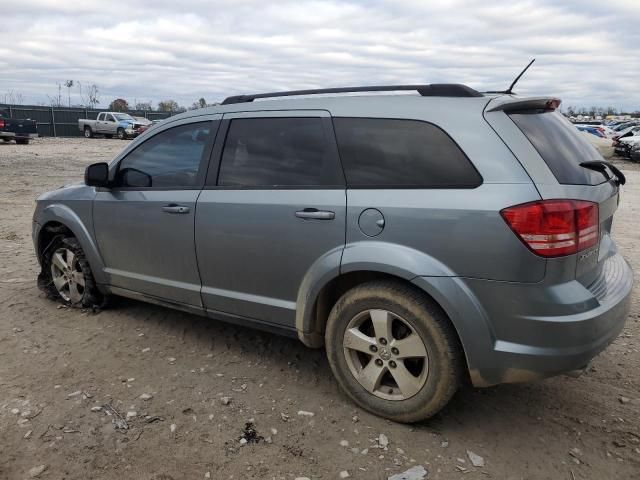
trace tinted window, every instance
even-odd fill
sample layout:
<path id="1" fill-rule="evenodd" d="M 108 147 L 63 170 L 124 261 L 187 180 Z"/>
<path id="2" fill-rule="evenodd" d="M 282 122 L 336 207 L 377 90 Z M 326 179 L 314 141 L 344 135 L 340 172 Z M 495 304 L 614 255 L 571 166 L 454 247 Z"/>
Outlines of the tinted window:
<path id="1" fill-rule="evenodd" d="M 584 161 L 603 160 L 602 156 L 594 147 L 581 137 L 576 128 L 558 112 L 548 112 L 544 113 L 519 113 L 509 114 L 510 117 L 533 145 L 555 176 L 560 184 L 595 185 L 605 182 L 606 178 L 601 173 L 581 167 L 579 164 Z"/>
<path id="2" fill-rule="evenodd" d="M 197 176 L 201 162 L 210 134 L 210 122 L 201 122 L 180 126 L 166 130 L 148 139 L 125 157 L 119 164 L 117 178 L 117 185 L 125 187 L 147 187 L 168 188 L 191 187 L 197 185 Z"/>
<path id="3" fill-rule="evenodd" d="M 218 184 L 224 186 L 307 186 L 343 184 L 336 155 L 331 146 L 321 118 L 300 118 L 271 118 L 233 119 L 230 124 L 222 156 Z"/>
<path id="4" fill-rule="evenodd" d="M 434 125 L 424 122 L 409 120 L 359 118 L 335 118 L 334 122 L 340 155 L 344 167 L 348 185 L 363 187 L 448 187 L 461 188 L 478 186 L 483 180 L 461 150 L 446 133 Z"/>

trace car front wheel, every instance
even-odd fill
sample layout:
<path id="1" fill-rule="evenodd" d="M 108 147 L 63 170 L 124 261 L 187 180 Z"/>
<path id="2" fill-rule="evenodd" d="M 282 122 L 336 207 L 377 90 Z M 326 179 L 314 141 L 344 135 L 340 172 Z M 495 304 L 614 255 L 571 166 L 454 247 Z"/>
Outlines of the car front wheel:
<path id="1" fill-rule="evenodd" d="M 125 140 L 127 137 L 127 135 L 124 129 L 122 128 L 118 128 L 117 133 L 117 135 L 118 139 Z"/>
<path id="2" fill-rule="evenodd" d="M 42 271 L 38 279 L 39 285 L 50 298 L 58 300 L 71 306 L 80 308 L 91 307 L 99 307 L 104 305 L 104 298 L 97 288 L 88 262 L 81 247 L 75 237 L 61 237 L 55 239 L 43 256 Z"/>
<path id="3" fill-rule="evenodd" d="M 412 286 L 392 281 L 375 281 L 358 286 L 343 295 L 331 311 L 325 333 L 326 350 L 330 365 L 340 385 L 359 406 L 375 414 L 399 422 L 414 422 L 431 417 L 446 405 L 459 386 L 464 364 L 457 336 L 444 312 L 428 297 Z"/>

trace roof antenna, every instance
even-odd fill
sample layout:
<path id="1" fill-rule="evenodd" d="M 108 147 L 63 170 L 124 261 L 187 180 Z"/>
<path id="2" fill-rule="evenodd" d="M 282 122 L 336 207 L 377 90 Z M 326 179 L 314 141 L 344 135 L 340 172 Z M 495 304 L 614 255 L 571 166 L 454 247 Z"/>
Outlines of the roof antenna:
<path id="1" fill-rule="evenodd" d="M 507 90 L 501 91 L 495 91 L 485 92 L 488 93 L 512 94 L 513 89 L 516 84 L 524 74 L 531 66 L 535 61 L 534 57 L 529 63 L 520 73 L 514 80 L 511 84 Z"/>
<path id="2" fill-rule="evenodd" d="M 535 61 L 534 57 L 531 61 L 521 72 L 514 80 L 510 86 L 504 93 L 509 94 L 513 93 L 512 92 L 513 88 L 519 80 Z"/>

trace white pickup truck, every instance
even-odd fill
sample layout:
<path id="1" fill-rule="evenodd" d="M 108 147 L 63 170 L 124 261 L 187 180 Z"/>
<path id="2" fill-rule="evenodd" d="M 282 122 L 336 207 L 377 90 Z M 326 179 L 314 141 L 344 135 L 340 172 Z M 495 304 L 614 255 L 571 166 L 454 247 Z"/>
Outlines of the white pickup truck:
<path id="1" fill-rule="evenodd" d="M 121 139 L 133 138 L 139 134 L 138 130 L 143 124 L 130 115 L 125 113 L 115 112 L 100 112 L 96 120 L 84 119 L 78 119 L 79 130 L 83 133 L 86 138 L 90 138 L 97 134 L 103 135 L 109 138 L 116 136 Z"/>

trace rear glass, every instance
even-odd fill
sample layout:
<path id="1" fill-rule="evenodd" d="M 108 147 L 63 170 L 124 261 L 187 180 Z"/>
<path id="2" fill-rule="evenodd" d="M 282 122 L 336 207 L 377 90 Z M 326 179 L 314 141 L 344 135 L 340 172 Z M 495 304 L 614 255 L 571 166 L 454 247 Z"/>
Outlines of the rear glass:
<path id="1" fill-rule="evenodd" d="M 606 181 L 605 176 L 601 173 L 580 166 L 580 162 L 599 160 L 604 160 L 595 147 L 582 138 L 576 127 L 558 112 L 533 112 L 513 113 L 508 115 L 529 140 L 554 174 L 559 183 L 563 184 L 586 185 L 597 185 Z"/>

